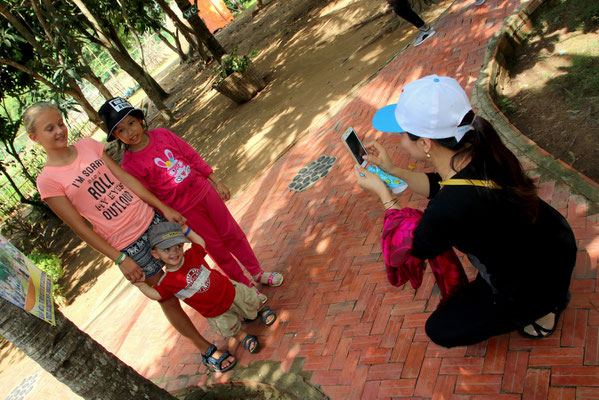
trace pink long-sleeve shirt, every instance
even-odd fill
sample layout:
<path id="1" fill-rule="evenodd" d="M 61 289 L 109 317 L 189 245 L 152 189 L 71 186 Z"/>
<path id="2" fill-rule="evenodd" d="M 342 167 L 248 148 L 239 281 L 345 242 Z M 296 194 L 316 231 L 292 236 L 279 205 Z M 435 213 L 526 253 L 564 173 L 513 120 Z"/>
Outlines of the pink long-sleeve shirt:
<path id="1" fill-rule="evenodd" d="M 122 168 L 140 181 L 165 204 L 182 213 L 190 209 L 207 194 L 210 184 L 207 178 L 214 171 L 189 144 L 167 129 L 159 128 L 148 131 L 149 143 L 144 149 L 134 152 L 126 150 L 122 163 Z"/>

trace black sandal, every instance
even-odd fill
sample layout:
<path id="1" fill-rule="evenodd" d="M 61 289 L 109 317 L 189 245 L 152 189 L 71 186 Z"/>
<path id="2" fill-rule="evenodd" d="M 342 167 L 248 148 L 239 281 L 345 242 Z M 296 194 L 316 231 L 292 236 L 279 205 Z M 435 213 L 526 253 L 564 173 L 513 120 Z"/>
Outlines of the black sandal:
<path id="1" fill-rule="evenodd" d="M 265 306 L 259 311 L 258 312 L 258 316 L 261 318 L 265 325 L 269 326 L 273 324 L 276 320 L 276 315 L 269 306 Z"/>
<path id="2" fill-rule="evenodd" d="M 550 329 L 545 328 L 534 321 L 519 329 L 518 328 L 518 333 L 522 336 L 529 339 L 535 339 L 535 340 L 547 338 L 554 333 L 557 327 L 560 317 L 562 313 L 567 307 L 569 303 L 571 296 L 570 292 L 568 292 L 566 301 L 563 306 L 557 308 L 551 313 L 554 313 L 555 317 L 553 325 Z M 536 334 L 531 334 L 525 331 L 524 328 L 531 325 Z"/>
<path id="3" fill-rule="evenodd" d="M 257 352 L 259 345 L 258 341 L 256 336 L 249 334 L 243 339 L 243 340 L 242 344 L 244 348 L 250 352 L 250 353 L 254 353 Z M 252 349 L 252 344 L 254 344 L 254 346 Z"/>
<path id="4" fill-rule="evenodd" d="M 233 360 L 227 367 L 222 368 L 222 362 L 233 356 L 227 351 L 226 351 L 217 359 L 211 356 L 217 351 L 217 347 L 212 343 L 207 350 L 205 354 L 202 354 L 202 363 L 206 366 L 213 369 L 217 372 L 223 373 L 233 368 L 236 364 L 237 360 Z"/>

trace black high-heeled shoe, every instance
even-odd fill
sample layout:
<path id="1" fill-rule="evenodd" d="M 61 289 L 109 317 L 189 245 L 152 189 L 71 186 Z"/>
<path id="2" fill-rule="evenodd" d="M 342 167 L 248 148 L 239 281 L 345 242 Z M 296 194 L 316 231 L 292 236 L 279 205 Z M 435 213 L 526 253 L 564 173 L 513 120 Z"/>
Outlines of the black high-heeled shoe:
<path id="1" fill-rule="evenodd" d="M 570 301 L 571 295 L 568 291 L 567 296 L 565 303 L 561 307 L 557 307 L 553 312 L 555 315 L 553 326 L 549 329 L 546 328 L 538 324 L 534 321 L 527 325 L 519 329 L 518 328 L 518 333 L 522 336 L 529 339 L 543 339 L 548 337 L 554 333 L 557 327 L 560 317 L 562 313 L 567 307 Z M 530 334 L 523 329 L 528 326 L 531 326 L 535 332 L 535 334 Z"/>

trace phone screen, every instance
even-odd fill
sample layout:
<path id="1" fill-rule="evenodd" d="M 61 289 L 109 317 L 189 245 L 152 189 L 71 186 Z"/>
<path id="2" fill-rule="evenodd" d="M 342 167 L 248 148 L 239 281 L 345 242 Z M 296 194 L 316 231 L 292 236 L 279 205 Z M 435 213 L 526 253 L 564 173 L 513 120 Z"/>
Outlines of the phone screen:
<path id="1" fill-rule="evenodd" d="M 364 161 L 363 156 L 367 154 L 358 137 L 355 131 L 352 129 L 348 135 L 345 140 L 347 144 L 357 161 L 359 165 L 363 165 Z"/>

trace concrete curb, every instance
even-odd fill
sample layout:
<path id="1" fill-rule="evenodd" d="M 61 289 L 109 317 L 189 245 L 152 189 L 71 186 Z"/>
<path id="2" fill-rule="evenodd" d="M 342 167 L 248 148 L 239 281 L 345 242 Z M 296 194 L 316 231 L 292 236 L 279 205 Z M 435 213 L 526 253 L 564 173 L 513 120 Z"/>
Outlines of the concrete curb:
<path id="1" fill-rule="evenodd" d="M 489 120 L 506 143 L 511 145 L 523 153 L 554 179 L 567 185 L 589 201 L 589 216 L 599 211 L 599 185 L 584 175 L 540 147 L 532 140 L 525 136 L 513 125 L 509 121 L 494 103 L 493 98 L 500 80 L 506 72 L 502 64 L 505 50 L 514 44 L 520 43 L 531 26 L 530 16 L 544 0 L 529 0 L 513 12 L 504 22 L 503 26 L 489 41 L 477 82 L 472 90 L 471 101 L 476 106 L 478 114 Z"/>

